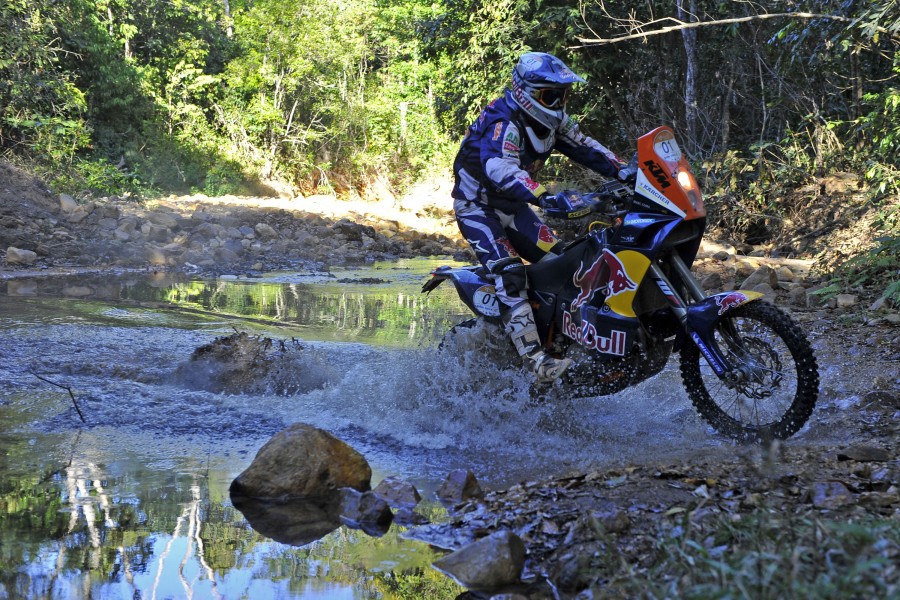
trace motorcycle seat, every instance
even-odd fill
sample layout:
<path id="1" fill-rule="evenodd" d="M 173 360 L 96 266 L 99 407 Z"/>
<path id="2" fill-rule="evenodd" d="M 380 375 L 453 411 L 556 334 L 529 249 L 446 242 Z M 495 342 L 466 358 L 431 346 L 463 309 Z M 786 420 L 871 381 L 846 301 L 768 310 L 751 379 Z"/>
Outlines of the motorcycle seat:
<path id="1" fill-rule="evenodd" d="M 591 246 L 582 239 L 582 243 L 576 243 L 571 245 L 561 254 L 552 258 L 545 259 L 539 262 L 527 265 L 526 270 L 528 278 L 528 284 L 531 289 L 539 290 L 557 294 L 568 284 L 572 285 L 571 280 L 572 276 L 578 269 L 584 255 Z"/>

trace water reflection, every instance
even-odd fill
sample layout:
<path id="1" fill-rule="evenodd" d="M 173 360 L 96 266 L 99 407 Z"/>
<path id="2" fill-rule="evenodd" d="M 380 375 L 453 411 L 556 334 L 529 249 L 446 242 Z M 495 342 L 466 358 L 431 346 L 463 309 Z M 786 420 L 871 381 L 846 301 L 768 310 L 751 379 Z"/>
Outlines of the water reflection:
<path id="1" fill-rule="evenodd" d="M 188 313 L 255 321 L 262 324 L 303 328 L 305 337 L 394 345 L 405 345 L 433 337 L 464 318 L 466 311 L 450 286 L 443 286 L 430 295 L 420 294 L 421 285 L 429 269 L 447 262 L 419 259 L 314 274 L 286 273 L 266 277 L 201 280 L 174 273 L 154 273 L 122 274 L 118 276 L 97 275 L 0 280 L 0 296 L 17 299 L 24 308 L 29 299 L 52 297 L 68 299 L 71 310 L 73 301 L 100 301 L 146 309 L 167 308 Z M 110 322 L 121 321 L 124 314 L 113 312 L 105 315 Z"/>
<path id="2" fill-rule="evenodd" d="M 427 547 L 402 541 L 396 528 L 380 539 L 338 526 L 327 507 L 299 510 L 296 505 L 242 506 L 243 514 L 229 503 L 226 486 L 234 471 L 225 465 L 202 465 L 186 458 L 167 471 L 143 467 L 148 458 L 125 451 L 116 456 L 98 456 L 93 437 L 102 433 L 75 434 L 70 459 L 56 469 L 47 465 L 39 472 L 5 468 L 8 459 L 28 447 L 49 457 L 58 456 L 61 446 L 39 447 L 50 439 L 1 437 L 0 442 L 0 505 L 0 598 L 383 598 L 454 598 L 461 590 L 428 566 L 437 557 Z"/>

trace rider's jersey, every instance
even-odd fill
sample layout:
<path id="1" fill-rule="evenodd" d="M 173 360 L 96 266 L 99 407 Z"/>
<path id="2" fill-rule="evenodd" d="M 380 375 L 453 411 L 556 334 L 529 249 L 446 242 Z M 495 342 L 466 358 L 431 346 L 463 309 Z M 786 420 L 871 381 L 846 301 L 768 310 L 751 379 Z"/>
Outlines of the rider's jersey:
<path id="1" fill-rule="evenodd" d="M 605 176 L 616 176 L 621 164 L 615 154 L 595 140 L 581 133 L 576 123 L 567 114 L 556 131 L 551 131 L 543 138 L 539 138 L 527 124 L 507 91 L 505 97 L 496 100 L 486 107 L 476 121 L 468 129 L 454 162 L 455 184 L 451 196 L 458 200 L 466 200 L 508 212 L 513 212 L 524 203 L 532 202 L 547 190 L 533 179 L 553 150 L 557 150 L 577 162 Z"/>

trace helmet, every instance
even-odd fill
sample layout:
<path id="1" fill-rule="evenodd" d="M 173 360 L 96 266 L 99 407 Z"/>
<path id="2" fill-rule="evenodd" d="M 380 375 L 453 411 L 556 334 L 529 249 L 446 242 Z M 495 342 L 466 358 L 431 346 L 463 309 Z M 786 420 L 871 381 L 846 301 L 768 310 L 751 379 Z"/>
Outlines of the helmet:
<path id="1" fill-rule="evenodd" d="M 584 79 L 573 73 L 561 60 L 550 54 L 537 52 L 529 52 L 521 56 L 512 73 L 512 86 L 511 95 L 514 101 L 527 115 L 541 124 L 554 130 L 561 124 L 565 117 L 565 105 L 570 87 L 574 82 L 583 83 Z"/>

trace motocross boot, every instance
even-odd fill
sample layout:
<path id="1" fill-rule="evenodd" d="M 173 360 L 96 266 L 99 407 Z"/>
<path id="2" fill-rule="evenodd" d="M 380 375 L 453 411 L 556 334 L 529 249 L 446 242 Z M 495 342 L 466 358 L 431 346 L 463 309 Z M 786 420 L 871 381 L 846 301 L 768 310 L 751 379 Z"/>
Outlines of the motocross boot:
<path id="1" fill-rule="evenodd" d="M 530 304 L 524 300 L 507 311 L 504 319 L 506 331 L 510 336 L 517 351 L 531 366 L 539 383 L 551 382 L 560 377 L 572 363 L 572 359 L 557 359 L 543 351 L 541 345 Z"/>

